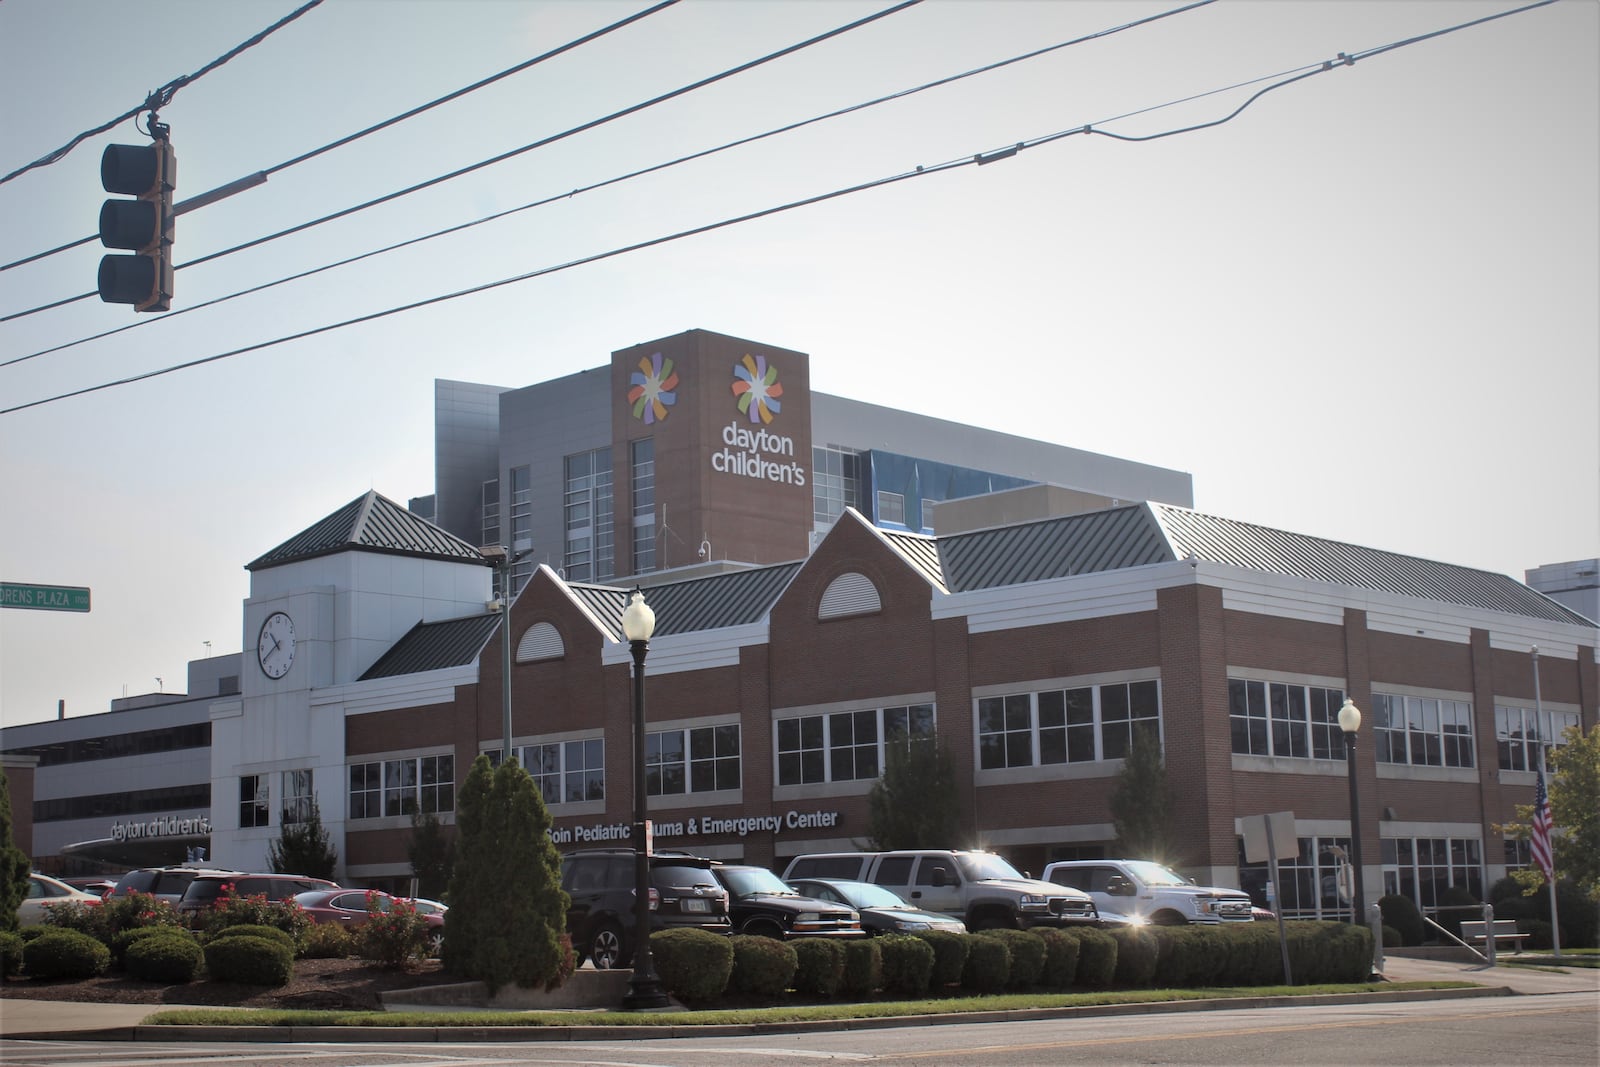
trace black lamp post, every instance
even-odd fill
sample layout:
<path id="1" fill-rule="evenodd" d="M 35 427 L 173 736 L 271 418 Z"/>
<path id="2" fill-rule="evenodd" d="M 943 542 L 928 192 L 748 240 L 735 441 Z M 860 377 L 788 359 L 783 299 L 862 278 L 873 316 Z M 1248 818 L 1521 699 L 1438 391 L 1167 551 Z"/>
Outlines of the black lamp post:
<path id="1" fill-rule="evenodd" d="M 634 804 L 633 841 L 635 853 L 635 904 L 634 971 L 621 1007 L 628 1011 L 667 1008 L 670 1002 L 654 970 L 650 949 L 649 858 L 647 843 L 645 696 L 644 691 L 645 660 L 655 623 L 654 611 L 645 603 L 642 592 L 635 588 L 622 615 L 622 630 L 629 643 L 633 661 L 634 765 Z"/>
<path id="2" fill-rule="evenodd" d="M 498 610 L 501 616 L 502 688 L 502 728 L 503 736 L 502 763 L 511 759 L 513 730 L 512 723 L 511 668 L 511 605 L 512 567 L 528 554 L 528 549 L 511 554 L 504 545 L 480 547 L 480 553 L 495 569 L 499 586 Z"/>
<path id="3" fill-rule="evenodd" d="M 1356 763 L 1355 758 L 1357 734 L 1361 723 L 1361 713 L 1353 701 L 1347 698 L 1339 710 L 1337 718 L 1339 727 L 1344 733 L 1349 786 L 1349 798 L 1351 833 L 1351 861 L 1353 873 L 1352 921 L 1361 925 L 1364 905 L 1364 886 Z"/>

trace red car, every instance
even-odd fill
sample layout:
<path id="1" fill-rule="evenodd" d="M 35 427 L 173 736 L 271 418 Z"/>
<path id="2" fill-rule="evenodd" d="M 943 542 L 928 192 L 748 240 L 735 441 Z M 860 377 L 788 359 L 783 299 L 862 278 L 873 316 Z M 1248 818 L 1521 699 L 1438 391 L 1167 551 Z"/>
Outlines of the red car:
<path id="1" fill-rule="evenodd" d="M 334 923 L 354 928 L 365 923 L 369 917 L 369 901 L 375 902 L 377 910 L 387 912 L 396 902 L 396 898 L 380 890 L 339 888 L 304 892 L 292 898 L 314 923 Z M 429 955 L 437 955 L 442 945 L 444 929 L 444 913 L 425 913 L 417 909 L 427 925 Z"/>

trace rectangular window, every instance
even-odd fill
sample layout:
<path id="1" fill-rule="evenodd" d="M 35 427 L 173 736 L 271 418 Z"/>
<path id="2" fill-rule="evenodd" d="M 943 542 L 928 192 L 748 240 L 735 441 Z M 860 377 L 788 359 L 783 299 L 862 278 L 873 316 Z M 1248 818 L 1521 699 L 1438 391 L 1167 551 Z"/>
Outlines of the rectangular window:
<path id="1" fill-rule="evenodd" d="M 245 775 L 239 779 L 239 828 L 265 827 L 270 825 L 268 781 L 266 775 Z"/>
<path id="2" fill-rule="evenodd" d="M 1384 895 L 1402 895 L 1410 898 L 1423 910 L 1438 906 L 1444 890 L 1451 886 L 1462 886 L 1477 899 L 1483 899 L 1483 869 L 1480 841 L 1473 839 L 1384 838 L 1381 842 L 1381 858 Z"/>
<path id="3" fill-rule="evenodd" d="M 564 577 L 570 581 L 606 581 L 614 576 L 614 534 L 611 449 L 605 448 L 565 457 L 564 526 L 565 530 Z"/>
<path id="4" fill-rule="evenodd" d="M 284 825 L 296 824 L 310 821 L 314 800 L 313 783 L 313 773 L 311 769 L 303 769 L 282 772 L 282 820 Z"/>
<path id="5" fill-rule="evenodd" d="M 1295 684 L 1232 678 L 1229 682 L 1229 709 L 1232 752 L 1237 754 L 1309 759 L 1338 759 L 1343 757 L 1342 739 L 1337 724 L 1337 713 L 1344 700 L 1343 690 Z"/>
<path id="6" fill-rule="evenodd" d="M 381 816 L 382 764 L 374 762 L 350 765 L 349 819 L 375 818 Z"/>
<path id="7" fill-rule="evenodd" d="M 653 439 L 646 438 L 631 442 L 630 449 L 632 520 L 632 573 L 640 574 L 655 570 L 657 565 L 654 460 Z"/>
<path id="8" fill-rule="evenodd" d="M 530 468 L 526 465 L 509 470 L 509 524 L 510 542 L 507 547 L 512 555 L 532 549 L 533 545 L 533 512 Z M 533 572 L 534 561 L 531 552 L 512 564 L 512 596 L 520 591 Z"/>
<path id="9" fill-rule="evenodd" d="M 738 723 L 653 733 L 648 735 L 646 745 L 647 795 L 654 796 L 741 789 L 740 730 Z"/>
<path id="10" fill-rule="evenodd" d="M 480 505 L 482 534 L 479 544 L 484 546 L 501 544 L 499 486 L 499 478 L 486 480 L 482 483 Z"/>
<path id="11" fill-rule="evenodd" d="M 977 702 L 979 763 L 980 769 L 1001 769 L 1125 758 L 1137 732 L 1160 738 L 1159 684 L 1154 680 L 1147 680 L 981 698 Z"/>
<path id="12" fill-rule="evenodd" d="M 519 757 L 534 779 L 547 806 L 604 799 L 604 739 L 596 737 L 528 746 L 521 749 Z"/>
<path id="13" fill-rule="evenodd" d="M 453 754 L 438 755 L 419 757 L 419 788 L 418 799 L 421 811 L 425 813 L 449 812 L 454 810 L 454 791 Z"/>
<path id="14" fill-rule="evenodd" d="M 1495 711 L 1499 769 L 1505 770 L 1532 771 L 1539 770 L 1540 746 L 1546 754 L 1563 743 L 1565 731 L 1578 725 L 1579 717 L 1576 712 L 1544 710 L 1542 720 L 1535 708 L 1497 705 Z"/>
<path id="15" fill-rule="evenodd" d="M 905 498 L 902 494 L 885 491 L 878 491 L 877 496 L 877 519 L 882 522 L 891 522 L 903 526 L 905 519 Z"/>
<path id="16" fill-rule="evenodd" d="M 819 527 L 828 527 L 849 507 L 859 507 L 859 454 L 837 448 L 813 447 L 813 489 L 814 523 Z"/>
<path id="17" fill-rule="evenodd" d="M 911 705 L 781 719 L 777 721 L 778 785 L 791 785 L 876 779 L 883 772 L 885 743 L 890 740 L 932 737 L 935 732 L 935 713 L 933 704 Z"/>
<path id="18" fill-rule="evenodd" d="M 452 753 L 350 765 L 349 816 L 351 820 L 383 817 L 408 816 L 416 812 L 439 813 L 454 811 L 454 758 Z"/>
<path id="19" fill-rule="evenodd" d="M 1428 697 L 1404 696 L 1374 692 L 1372 701 L 1374 714 L 1374 745 L 1378 762 L 1416 766 L 1475 767 L 1472 727 L 1472 710 L 1470 702 Z"/>
<path id="20" fill-rule="evenodd" d="M 1245 863 L 1243 840 L 1239 838 L 1238 855 L 1240 888 L 1249 894 L 1257 906 L 1274 908 L 1285 918 L 1304 919 L 1340 919 L 1349 917 L 1350 903 L 1339 896 L 1338 877 L 1341 864 L 1348 859 L 1350 842 L 1348 837 L 1323 836 L 1298 838 L 1298 854 L 1288 857 L 1278 856 L 1279 878 L 1273 904 L 1267 901 L 1266 886 L 1270 878 L 1269 864 L 1265 862 Z"/>

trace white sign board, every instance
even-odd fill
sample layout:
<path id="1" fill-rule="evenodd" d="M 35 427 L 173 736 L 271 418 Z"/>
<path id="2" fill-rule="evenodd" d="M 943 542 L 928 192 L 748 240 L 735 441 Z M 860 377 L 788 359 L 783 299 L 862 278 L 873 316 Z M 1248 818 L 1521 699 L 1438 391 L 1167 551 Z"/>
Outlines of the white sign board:
<path id="1" fill-rule="evenodd" d="M 1245 817 L 1242 821 L 1246 863 L 1266 862 L 1275 857 L 1286 858 L 1299 855 L 1294 812 L 1279 812 L 1271 814 Z"/>

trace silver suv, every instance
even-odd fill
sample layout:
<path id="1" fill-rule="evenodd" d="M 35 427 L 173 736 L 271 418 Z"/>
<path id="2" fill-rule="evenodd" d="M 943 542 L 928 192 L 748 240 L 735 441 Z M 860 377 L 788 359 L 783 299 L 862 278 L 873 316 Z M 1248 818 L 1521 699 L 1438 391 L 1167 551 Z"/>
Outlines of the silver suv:
<path id="1" fill-rule="evenodd" d="M 180 901 L 192 881 L 202 875 L 233 877 L 241 876 L 242 872 L 187 866 L 142 868 L 129 871 L 121 876 L 114 889 L 108 892 L 105 899 L 139 893 L 150 895 L 175 905 Z"/>

